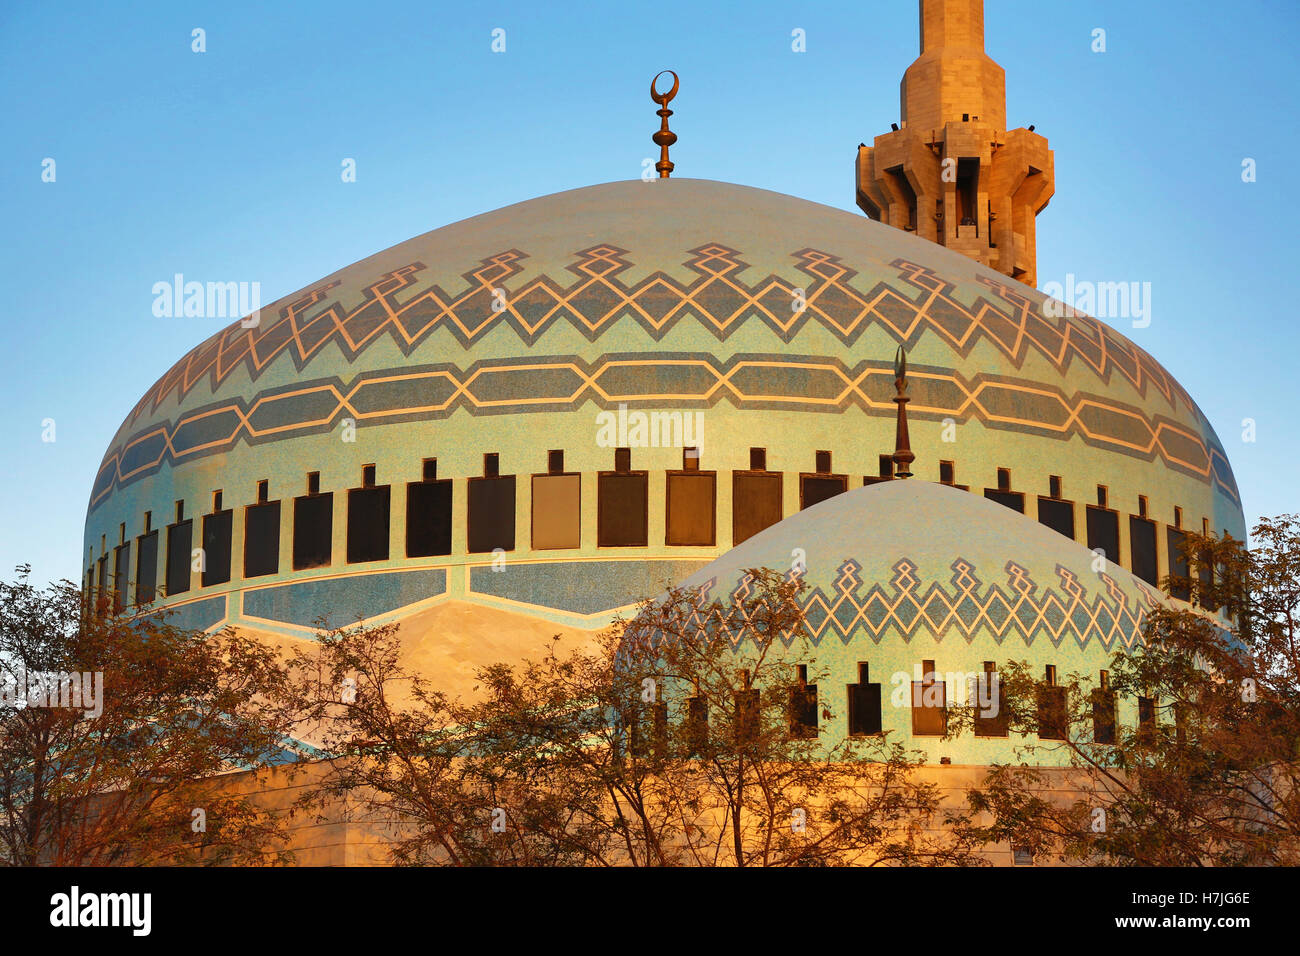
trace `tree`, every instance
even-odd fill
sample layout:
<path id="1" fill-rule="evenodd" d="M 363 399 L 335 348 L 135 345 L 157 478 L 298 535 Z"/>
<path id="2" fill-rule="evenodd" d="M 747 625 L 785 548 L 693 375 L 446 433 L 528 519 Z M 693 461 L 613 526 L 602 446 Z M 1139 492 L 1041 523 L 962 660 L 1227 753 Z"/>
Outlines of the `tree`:
<path id="1" fill-rule="evenodd" d="M 1300 519 L 1287 515 L 1260 522 L 1253 531 L 1254 549 L 1229 537 L 1189 535 L 1184 547 L 1188 573 L 1171 575 L 1164 582 L 1167 593 L 1186 595 L 1192 603 L 1170 601 L 1149 615 L 1140 649 L 1114 654 L 1104 687 L 1090 676 L 1074 675 L 1058 690 L 1048 691 L 1022 661 L 1003 674 L 1010 731 L 1027 736 L 1021 755 L 1027 761 L 1051 754 L 1066 765 L 1074 799 L 1054 801 L 1041 796 L 1047 772 L 1026 763 L 996 766 L 971 800 L 973 810 L 988 814 L 987 839 L 1011 841 L 1059 859 L 1123 865 L 1174 865 L 1295 864 L 1300 861 L 1300 752 L 1300 655 L 1296 644 L 1297 604 L 1300 600 Z M 1050 693 L 1063 707 L 1064 739 L 1032 741 L 1047 717 L 1042 704 Z M 1117 704 L 1136 711 L 1136 721 L 1116 720 Z"/>
<path id="2" fill-rule="evenodd" d="M 282 694 L 287 676 L 274 652 L 228 631 L 208 635 L 171 626 L 162 615 L 123 616 L 107 601 L 92 602 L 67 581 L 39 591 L 28 582 L 29 568 L 19 567 L 16 583 L 0 583 L 0 768 L 0 860 L 9 865 L 222 864 L 287 860 L 277 848 L 283 827 L 277 819 L 226 788 L 222 771 L 262 767 L 284 751 L 294 718 Z"/>
<path id="3" fill-rule="evenodd" d="M 561 651 L 557 641 L 542 659 L 489 667 L 480 672 L 481 697 L 469 702 L 448 700 L 397 664 L 396 635 L 391 629 L 336 631 L 321 636 L 320 677 L 304 677 L 334 724 L 325 746 L 336 767 L 323 792 L 351 795 L 371 818 L 395 821 L 395 858 L 402 863 L 632 865 L 797 865 L 976 862 L 974 841 L 942 807 L 938 789 L 914 776 L 921 759 L 884 735 L 831 741 L 817 728 L 832 712 L 809 692 L 818 675 L 799 670 L 797 660 L 810 660 L 797 597 L 801 585 L 761 568 L 750 571 L 744 588 L 731 602 L 707 600 L 700 591 L 675 589 L 612 626 L 594 650 Z M 313 663 L 305 654 L 297 669 L 307 675 Z M 411 703 L 395 703 L 399 686 Z"/>

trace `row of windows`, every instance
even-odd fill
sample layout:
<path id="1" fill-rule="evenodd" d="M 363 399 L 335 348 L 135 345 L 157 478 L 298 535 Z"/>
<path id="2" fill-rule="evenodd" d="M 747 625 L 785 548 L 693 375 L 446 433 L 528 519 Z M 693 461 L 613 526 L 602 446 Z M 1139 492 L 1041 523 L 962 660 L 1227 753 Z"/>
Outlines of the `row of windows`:
<path id="1" fill-rule="evenodd" d="M 948 732 L 948 689 L 935 671 L 935 661 L 925 660 L 922 667 L 922 681 L 912 683 L 911 732 L 914 737 L 944 737 Z M 883 734 L 882 685 L 869 679 L 869 664 L 860 661 L 858 682 L 846 686 L 846 711 L 849 736 L 869 736 Z M 1037 736 L 1043 740 L 1065 740 L 1068 733 L 1067 687 L 1058 684 L 1055 665 L 1047 665 L 1036 703 Z M 789 732 L 792 737 L 811 738 L 819 734 L 821 713 L 818 686 L 807 682 L 807 665 L 798 665 L 798 683 L 789 689 Z M 1103 671 L 1091 697 L 1092 742 L 1113 746 L 1117 732 L 1117 699 L 1109 684 L 1107 671 Z M 980 737 L 1007 737 L 1009 720 L 1005 702 L 1005 688 L 996 682 L 996 663 L 984 661 L 980 700 L 990 699 L 994 685 L 999 687 L 999 704 L 985 715 L 977 709 L 973 734 Z M 667 741 L 667 704 L 661 701 L 646 706 L 640 719 L 632 721 L 629 730 L 633 752 L 646 752 L 647 736 L 658 751 Z M 745 686 L 735 692 L 735 716 L 738 734 L 758 726 L 759 690 L 751 688 L 746 674 Z M 699 753 L 708 723 L 707 703 L 698 697 L 687 700 L 688 752 Z M 1148 697 L 1138 697 L 1139 731 L 1153 731 L 1156 726 L 1156 700 Z M 1176 712 L 1179 733 L 1183 732 L 1183 715 Z"/>
<path id="2" fill-rule="evenodd" d="M 136 604 L 147 604 L 156 597 L 161 546 L 164 594 L 175 595 L 190 590 L 192 569 L 199 572 L 201 588 L 231 581 L 234 510 L 223 508 L 221 490 L 197 529 L 180 500 L 162 543 L 147 511 L 142 534 L 136 538 L 135 577 L 131 580 L 131 546 L 121 525 L 121 542 L 110 554 L 102 541 L 100 558 L 87 570 L 87 585 L 124 599 L 134 582 Z M 649 543 L 650 471 L 633 469 L 631 448 L 615 449 L 613 470 L 596 473 L 597 547 L 646 547 Z M 664 473 L 665 517 L 664 543 L 668 546 L 715 546 L 717 539 L 717 471 L 701 471 L 698 450 L 686 448 L 681 469 Z M 581 548 L 582 474 L 565 470 L 563 450 L 549 451 L 546 472 L 531 475 L 531 548 L 536 551 Z M 482 476 L 467 479 L 467 552 L 513 551 L 516 546 L 516 496 L 518 475 L 501 475 L 499 454 L 486 454 Z M 453 480 L 437 477 L 437 459 L 424 459 L 421 481 L 406 484 L 404 551 L 408 559 L 452 554 Z M 361 486 L 346 490 L 345 560 L 350 565 L 390 559 L 391 485 L 376 485 L 376 465 L 363 466 Z M 732 471 L 732 544 L 738 544 L 784 517 L 784 473 L 767 469 L 766 449 L 751 448 L 749 470 Z M 321 491 L 319 472 L 311 472 L 304 495 L 292 499 L 292 569 L 328 567 L 335 561 L 333 535 L 334 493 Z M 282 501 L 270 500 L 269 480 L 259 481 L 256 503 L 244 507 L 242 575 L 248 579 L 279 573 Z M 1156 522 L 1147 516 L 1147 499 L 1139 496 L 1139 514 L 1129 516 L 1130 565 L 1135 575 L 1157 585 L 1159 563 Z M 1101 548 L 1112 562 L 1120 563 L 1120 512 L 1108 508 L 1106 487 L 1098 486 L 1098 504 L 1086 506 L 1085 539 L 1089 549 Z M 799 474 L 799 506 L 802 510 L 849 490 L 849 475 L 834 473 L 830 451 L 816 451 L 813 471 Z M 1075 502 L 1063 499 L 1061 478 L 1052 476 L 1047 495 L 1037 496 L 1039 522 L 1075 540 Z M 998 468 L 998 488 L 984 488 L 985 497 L 1026 514 L 1026 494 L 1012 490 L 1010 469 Z M 1175 523 L 1165 531 L 1172 572 L 1186 575 L 1181 509 L 1175 508 Z M 879 474 L 862 478 L 865 485 L 893 479 L 893 459 L 881 454 Z M 940 462 L 939 481 L 957 488 L 954 462 Z"/>

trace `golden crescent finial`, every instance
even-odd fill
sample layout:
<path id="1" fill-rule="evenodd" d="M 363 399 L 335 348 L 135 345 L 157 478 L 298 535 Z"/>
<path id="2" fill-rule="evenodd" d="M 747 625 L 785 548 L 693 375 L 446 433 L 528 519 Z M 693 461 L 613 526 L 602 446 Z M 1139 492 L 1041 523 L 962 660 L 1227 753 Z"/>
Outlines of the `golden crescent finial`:
<path id="1" fill-rule="evenodd" d="M 673 70 L 663 70 L 652 79 L 651 88 L 651 95 L 652 101 L 664 106 L 675 97 L 678 91 L 680 83 L 678 75 Z M 666 73 L 673 77 L 673 84 L 671 89 L 666 93 L 662 93 L 658 92 L 656 87 L 658 79 Z"/>
<path id="2" fill-rule="evenodd" d="M 661 106 L 657 113 L 661 120 L 661 127 L 652 137 L 653 142 L 660 147 L 660 160 L 655 166 L 660 178 L 668 179 L 675 166 L 669 159 L 669 147 L 676 142 L 677 136 L 668 128 L 668 118 L 674 112 L 666 106 L 677 94 L 680 82 L 676 72 L 669 70 L 663 70 L 653 78 L 651 84 L 651 100 Z M 666 73 L 673 77 L 673 87 L 667 92 L 658 91 L 656 81 Z"/>

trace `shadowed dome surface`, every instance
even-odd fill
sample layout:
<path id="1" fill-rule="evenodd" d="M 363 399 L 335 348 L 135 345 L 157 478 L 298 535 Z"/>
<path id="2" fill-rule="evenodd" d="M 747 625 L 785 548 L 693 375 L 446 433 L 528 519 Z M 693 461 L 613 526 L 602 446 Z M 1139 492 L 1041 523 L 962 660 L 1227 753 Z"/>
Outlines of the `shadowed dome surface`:
<path id="1" fill-rule="evenodd" d="M 1081 649 L 1104 655 L 1138 642 L 1147 610 L 1164 597 L 1123 568 L 1109 563 L 1099 572 L 1095 553 L 1040 524 L 981 497 L 931 482 L 893 481 L 854 490 L 807 509 L 754 536 L 683 581 L 683 587 L 708 586 L 712 597 L 725 598 L 744 585 L 745 569 L 766 567 L 784 571 L 800 560 L 805 568 L 800 577 L 809 586 L 803 600 L 809 630 L 816 644 L 832 647 L 864 641 L 914 645 L 911 653 L 965 653 L 977 638 L 990 639 L 1005 657 L 1040 656 Z"/>
<path id="2" fill-rule="evenodd" d="M 773 192 L 717 182 L 675 179 L 610 183 L 529 200 L 431 231 L 354 264 L 262 309 L 257 329 L 233 324 L 189 352 L 144 395 L 114 437 L 91 492 L 92 511 L 119 487 L 171 465 L 334 427 L 345 416 L 363 425 L 447 417 L 462 408 L 477 416 L 654 400 L 662 404 L 832 411 L 856 405 L 872 415 L 892 415 L 890 358 L 899 342 L 909 348 L 913 419 L 976 421 L 989 428 L 1021 431 L 1152 461 L 1211 486 L 1236 507 L 1237 491 L 1229 464 L 1213 431 L 1181 386 L 1150 356 L 1104 323 L 1085 317 L 1047 318 L 1039 308 L 1043 295 L 944 248 L 857 215 Z"/>

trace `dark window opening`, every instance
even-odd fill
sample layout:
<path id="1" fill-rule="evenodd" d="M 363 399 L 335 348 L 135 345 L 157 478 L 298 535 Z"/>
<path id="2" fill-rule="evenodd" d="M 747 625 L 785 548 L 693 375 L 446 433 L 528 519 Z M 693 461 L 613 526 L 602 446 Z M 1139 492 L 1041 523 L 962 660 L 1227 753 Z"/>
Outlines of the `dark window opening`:
<path id="1" fill-rule="evenodd" d="M 732 496 L 733 526 L 732 545 L 736 545 L 783 519 L 783 476 L 779 473 L 750 473 L 735 471 L 733 475 L 733 491 Z"/>
<path id="2" fill-rule="evenodd" d="M 955 464 L 951 461 L 940 461 L 939 476 L 940 483 L 951 484 L 955 483 Z"/>
<path id="3" fill-rule="evenodd" d="M 307 476 L 307 495 L 320 495 L 320 472 L 310 472 Z"/>
<path id="4" fill-rule="evenodd" d="M 157 583 L 158 531 L 149 531 L 137 538 L 136 580 L 135 597 L 137 605 L 147 605 L 155 599 Z"/>
<path id="5" fill-rule="evenodd" d="M 1153 697 L 1138 696 L 1138 716 L 1139 732 L 1148 734 L 1154 732 L 1156 728 L 1156 701 Z"/>
<path id="6" fill-rule="evenodd" d="M 818 732 L 819 715 L 818 708 L 817 685 L 807 683 L 807 665 L 799 664 L 798 669 L 798 683 L 789 689 L 789 732 L 792 737 L 805 738 L 815 737 Z"/>
<path id="7" fill-rule="evenodd" d="M 500 476 L 500 470 L 499 453 L 488 453 L 484 454 L 483 478 L 496 478 Z"/>
<path id="8" fill-rule="evenodd" d="M 644 547 L 648 545 L 648 471 L 631 472 L 618 466 L 630 464 L 630 449 L 620 449 L 629 453 L 625 458 L 616 454 L 616 471 L 598 473 L 597 534 L 599 547 Z"/>
<path id="9" fill-rule="evenodd" d="M 548 461 L 547 468 L 548 474 L 556 475 L 564 473 L 564 450 L 550 450 L 548 453 Z"/>
<path id="10" fill-rule="evenodd" d="M 660 701 L 647 704 L 638 703 L 634 706 L 633 717 L 629 722 L 629 748 L 632 755 L 638 758 L 649 757 L 658 762 L 664 760 L 667 754 L 668 729 L 667 712 L 667 703 Z"/>
<path id="11" fill-rule="evenodd" d="M 1117 718 L 1116 713 L 1116 696 L 1110 687 L 1108 671 L 1102 670 L 1100 674 L 1100 684 L 1092 693 L 1092 705 L 1093 739 L 1096 744 L 1113 745 L 1116 741 Z"/>
<path id="12" fill-rule="evenodd" d="M 831 475 L 802 473 L 800 477 L 800 510 L 806 509 L 836 496 L 847 490 L 847 475 Z"/>
<path id="13" fill-rule="evenodd" d="M 348 496 L 346 559 L 349 564 L 388 560 L 390 551 L 391 485 L 375 486 L 374 466 L 368 466 L 363 471 L 363 487 L 349 489 Z"/>
<path id="14" fill-rule="evenodd" d="M 259 480 L 257 487 L 257 503 L 262 504 L 267 503 L 269 498 L 269 480 Z"/>
<path id="15" fill-rule="evenodd" d="M 129 544 L 122 544 L 114 548 L 113 575 L 113 605 L 115 613 L 120 613 L 129 600 L 128 588 L 129 582 L 130 548 Z"/>
<path id="16" fill-rule="evenodd" d="M 316 477 L 315 485 L 317 493 L 310 492 L 313 483 L 309 480 L 309 494 L 294 499 L 294 522 L 292 540 L 292 568 L 298 570 L 329 566 L 332 562 L 332 526 L 333 522 L 332 493 L 320 494 L 318 473 L 313 473 Z"/>
<path id="17" fill-rule="evenodd" d="M 1104 509 L 1108 506 L 1108 490 L 1106 486 L 1102 485 L 1097 485 L 1097 506 Z"/>
<path id="18" fill-rule="evenodd" d="M 615 461 L 614 472 L 622 474 L 631 472 L 631 451 L 630 447 L 621 447 L 615 449 Z"/>
<path id="19" fill-rule="evenodd" d="M 1181 579 L 1184 583 L 1173 586 L 1170 590 L 1171 595 L 1179 600 L 1190 601 L 1191 597 L 1190 584 L 1186 583 L 1190 573 L 1189 563 L 1186 548 L 1187 537 L 1186 532 L 1172 528 L 1166 528 L 1167 548 L 1170 577 Z"/>
<path id="20" fill-rule="evenodd" d="M 1156 522 L 1137 516 L 1130 516 L 1130 543 L 1133 575 L 1153 585 L 1158 585 L 1159 581 Z"/>
<path id="21" fill-rule="evenodd" d="M 978 226 L 977 213 L 978 184 L 980 163 L 978 158 L 958 158 L 956 190 L 961 226 Z M 980 234 L 976 228 L 976 235 Z"/>
<path id="22" fill-rule="evenodd" d="M 202 531 L 203 536 L 204 566 L 201 576 L 201 586 L 206 587 L 229 582 L 231 575 L 231 561 L 233 526 L 233 510 L 218 510 L 211 514 L 204 516 Z M 214 496 L 214 504 L 220 505 L 220 493 Z"/>
<path id="23" fill-rule="evenodd" d="M 513 551 L 515 547 L 516 476 L 487 475 L 468 480 L 468 549 L 470 553 L 490 553 L 498 550 Z"/>
<path id="24" fill-rule="evenodd" d="M 1038 499 L 1038 522 L 1073 540 L 1075 536 L 1075 511 L 1073 502 L 1061 500 L 1056 498 L 1045 498 L 1041 496 Z"/>
<path id="25" fill-rule="evenodd" d="M 736 691 L 734 697 L 734 736 L 736 745 L 740 747 L 750 746 L 756 741 L 760 731 L 760 697 L 758 689 L 749 687 L 749 675 L 745 673 L 744 688 Z"/>
<path id="26" fill-rule="evenodd" d="M 707 702 L 703 697 L 695 696 L 687 699 L 686 732 L 686 744 L 690 756 L 700 756 L 707 752 L 708 734 L 708 709 Z"/>
<path id="27" fill-rule="evenodd" d="M 824 450 L 815 451 L 815 471 L 819 474 L 829 474 L 832 470 L 832 455 L 830 451 Z"/>
<path id="28" fill-rule="evenodd" d="M 1119 530 L 1119 513 L 1100 506 L 1088 505 L 1086 509 L 1087 546 L 1089 550 L 1102 549 L 1107 560 L 1116 565 L 1120 565 Z"/>
<path id="29" fill-rule="evenodd" d="M 437 480 L 436 459 L 425 459 L 423 466 L 423 481 L 407 483 L 405 548 L 407 557 L 424 557 L 451 554 L 453 482 L 449 479 Z"/>
<path id="30" fill-rule="evenodd" d="M 1024 493 L 985 488 L 984 497 L 1019 513 L 1023 514 L 1025 509 L 1024 498 Z"/>
<path id="31" fill-rule="evenodd" d="M 976 736 L 1003 737 L 1008 736 L 1008 715 L 1006 705 L 1006 689 L 997 672 L 995 662 L 987 661 L 983 663 L 983 673 L 976 679 L 980 681 L 972 701 L 975 711 L 973 731 Z"/>
<path id="32" fill-rule="evenodd" d="M 867 663 L 859 662 L 858 667 L 859 671 L 857 684 L 847 684 L 849 735 L 854 736 L 878 735 L 882 733 L 881 684 L 869 682 L 869 667 Z"/>
<path id="33" fill-rule="evenodd" d="M 281 502 L 262 501 L 255 505 L 248 506 L 245 511 L 244 577 L 249 578 L 278 573 L 280 540 Z"/>
<path id="34" fill-rule="evenodd" d="M 1037 702 L 1037 713 L 1038 735 L 1041 739 L 1063 740 L 1067 738 L 1068 723 L 1067 698 L 1068 688 L 1057 685 L 1056 665 L 1047 665 L 1044 683 L 1038 687 Z"/>
<path id="35" fill-rule="evenodd" d="M 1052 475 L 1049 478 L 1049 497 L 1052 499 L 1061 499 L 1063 494 L 1062 489 L 1062 480 L 1060 476 Z"/>
<path id="36" fill-rule="evenodd" d="M 1174 519 L 1174 527 L 1181 529 L 1183 516 L 1182 508 L 1178 506 L 1175 506 L 1174 511 L 1175 518 Z"/>
<path id="37" fill-rule="evenodd" d="M 997 490 L 1001 492 L 1007 492 L 1011 491 L 1011 474 L 1009 469 L 1005 468 L 997 468 Z"/>
<path id="38" fill-rule="evenodd" d="M 191 552 L 193 544 L 192 533 L 192 520 L 179 520 L 167 528 L 167 550 L 165 584 L 165 593 L 168 597 L 185 592 L 190 589 Z M 183 504 L 178 502 L 177 507 L 178 518 L 183 514 Z"/>
<path id="39" fill-rule="evenodd" d="M 767 457 L 765 448 L 752 447 L 750 450 L 750 463 L 749 467 L 751 471 L 766 471 L 767 467 Z"/>
<path id="40" fill-rule="evenodd" d="M 1147 496 L 1143 495 L 1139 495 L 1138 499 L 1139 503 L 1139 516 L 1144 518 L 1148 517 L 1148 509 L 1149 505 Z"/>

